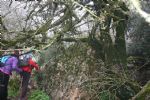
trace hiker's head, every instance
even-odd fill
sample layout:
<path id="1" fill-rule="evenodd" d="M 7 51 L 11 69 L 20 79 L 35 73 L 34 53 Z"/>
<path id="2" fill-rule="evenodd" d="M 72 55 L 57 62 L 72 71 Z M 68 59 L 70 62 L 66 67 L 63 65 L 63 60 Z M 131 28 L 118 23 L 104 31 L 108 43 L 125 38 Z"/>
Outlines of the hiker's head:
<path id="1" fill-rule="evenodd" d="M 6 47 L 1 48 L 4 50 L 7 50 L 9 49 Z M 9 52 L 5 51 L 3 53 L 3 55 L 5 55 Z"/>
<path id="2" fill-rule="evenodd" d="M 15 55 L 18 59 L 19 57 L 19 50 L 14 50 L 14 57 Z"/>

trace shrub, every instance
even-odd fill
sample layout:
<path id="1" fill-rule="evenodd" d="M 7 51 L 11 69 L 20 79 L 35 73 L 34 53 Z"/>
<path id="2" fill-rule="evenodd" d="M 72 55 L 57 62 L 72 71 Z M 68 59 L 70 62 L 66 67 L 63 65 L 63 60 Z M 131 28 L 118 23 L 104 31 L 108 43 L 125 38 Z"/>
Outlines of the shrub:
<path id="1" fill-rule="evenodd" d="M 29 95 L 29 100 L 51 100 L 49 96 L 45 93 L 43 92 L 45 91 L 38 90 L 34 90 L 30 92 L 32 93 Z"/>
<path id="2" fill-rule="evenodd" d="M 99 95 L 99 100 L 115 100 L 115 96 L 114 96 L 108 91 L 102 91 Z"/>
<path id="3" fill-rule="evenodd" d="M 20 82 L 19 78 L 15 77 L 14 79 L 10 79 L 8 87 L 8 96 L 13 98 L 17 96 L 19 93 L 19 88 L 20 84 L 19 86 Z"/>

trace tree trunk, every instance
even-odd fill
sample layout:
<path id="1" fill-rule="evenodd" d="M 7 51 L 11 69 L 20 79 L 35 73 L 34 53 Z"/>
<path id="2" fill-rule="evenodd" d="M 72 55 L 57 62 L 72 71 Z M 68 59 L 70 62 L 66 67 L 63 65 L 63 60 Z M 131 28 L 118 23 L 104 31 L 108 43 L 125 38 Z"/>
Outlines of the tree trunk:
<path id="1" fill-rule="evenodd" d="M 133 66 L 129 66 L 135 69 L 136 71 L 135 77 L 140 84 L 143 85 L 149 80 L 150 80 L 150 65 L 149 61 L 150 49 L 150 27 L 148 23 L 134 11 L 132 10 L 130 15 L 130 19 L 129 19 L 127 31 L 126 38 L 126 44 L 127 52 L 128 56 L 130 56 L 134 57 L 134 62 Z M 143 1 L 141 2 L 144 8 L 143 10 L 148 11 L 150 12 L 150 8 L 148 8 L 148 4 Z"/>

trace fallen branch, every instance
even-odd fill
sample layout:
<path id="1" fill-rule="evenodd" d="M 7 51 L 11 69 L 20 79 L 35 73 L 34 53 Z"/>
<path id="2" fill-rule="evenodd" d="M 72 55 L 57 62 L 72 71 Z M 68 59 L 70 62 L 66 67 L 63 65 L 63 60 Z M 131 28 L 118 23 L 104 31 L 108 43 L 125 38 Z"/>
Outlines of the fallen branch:
<path id="1" fill-rule="evenodd" d="M 150 80 L 148 83 L 147 81 L 147 83 L 142 89 L 142 90 L 133 97 L 132 100 L 149 100 L 149 99 L 145 99 L 149 96 L 150 99 Z"/>

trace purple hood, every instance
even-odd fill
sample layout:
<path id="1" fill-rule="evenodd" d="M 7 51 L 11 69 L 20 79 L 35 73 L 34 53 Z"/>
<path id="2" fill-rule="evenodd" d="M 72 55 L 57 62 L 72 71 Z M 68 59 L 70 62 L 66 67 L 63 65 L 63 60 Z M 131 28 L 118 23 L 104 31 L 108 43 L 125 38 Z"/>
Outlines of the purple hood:
<path id="1" fill-rule="evenodd" d="M 18 69 L 18 59 L 15 57 L 11 57 L 6 61 L 6 65 L 5 66 L 0 68 L 0 71 L 6 74 L 11 75 L 12 73 L 12 71 L 16 71 L 18 73 L 22 71 L 19 67 Z"/>

